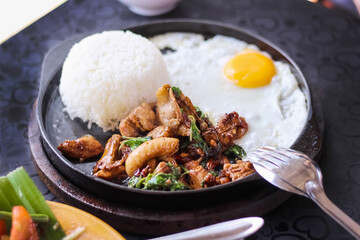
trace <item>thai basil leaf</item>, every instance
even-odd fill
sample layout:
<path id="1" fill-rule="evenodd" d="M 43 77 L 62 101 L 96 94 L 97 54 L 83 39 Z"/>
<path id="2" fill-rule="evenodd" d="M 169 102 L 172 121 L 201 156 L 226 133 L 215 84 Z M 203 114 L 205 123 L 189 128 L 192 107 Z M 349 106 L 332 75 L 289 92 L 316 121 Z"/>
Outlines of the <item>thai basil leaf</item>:
<path id="1" fill-rule="evenodd" d="M 243 148 L 241 146 L 234 144 L 228 148 L 224 153 L 225 153 L 225 155 L 233 157 L 240 159 L 243 159 L 247 155 Z"/>
<path id="2" fill-rule="evenodd" d="M 199 118 L 203 119 L 203 118 L 207 117 L 207 115 L 201 111 L 201 109 L 197 106 L 195 106 L 196 112 L 199 117 Z"/>
<path id="3" fill-rule="evenodd" d="M 190 142 L 193 142 L 192 145 L 198 148 L 201 148 L 206 154 L 208 151 L 208 147 L 206 143 L 201 136 L 200 131 L 197 126 L 195 118 L 191 115 L 188 115 L 188 119 L 189 118 L 191 122 L 190 129 Z"/>
<path id="4" fill-rule="evenodd" d="M 168 190 L 172 191 L 185 190 L 190 189 L 189 187 L 184 184 L 180 181 L 179 180 L 182 175 L 179 169 L 168 163 L 172 170 L 172 173 L 157 173 L 159 174 L 151 173 L 149 174 L 145 177 L 140 176 L 140 177 L 133 176 L 129 181 L 128 186 L 134 188 L 144 189 L 151 190 Z"/>
<path id="5" fill-rule="evenodd" d="M 172 86 L 174 87 L 171 87 L 172 90 L 174 94 L 175 98 L 179 98 L 181 96 L 182 92 L 178 87 Z"/>
<path id="6" fill-rule="evenodd" d="M 120 145 L 119 149 L 121 149 L 123 145 L 129 146 L 132 151 L 134 150 L 143 143 L 148 141 L 152 139 L 150 136 L 146 136 L 148 137 L 140 137 L 132 138 L 126 137 L 124 138 L 129 138 L 129 139 L 125 141 Z"/>

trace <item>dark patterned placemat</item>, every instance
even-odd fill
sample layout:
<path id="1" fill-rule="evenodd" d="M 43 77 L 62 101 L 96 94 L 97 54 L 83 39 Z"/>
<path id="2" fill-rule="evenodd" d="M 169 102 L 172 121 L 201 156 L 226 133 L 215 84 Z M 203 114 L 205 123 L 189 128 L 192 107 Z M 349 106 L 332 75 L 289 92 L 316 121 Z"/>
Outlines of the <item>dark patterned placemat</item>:
<path id="1" fill-rule="evenodd" d="M 247 28 L 252 31 L 258 33 L 283 49 L 299 64 L 309 81 L 316 99 L 322 102 L 325 122 L 324 154 L 320 165 L 323 171 L 325 189 L 331 200 L 358 222 L 360 222 L 360 50 L 360 20 L 340 14 L 303 0 L 183 0 L 175 10 L 163 16 L 150 18 L 135 15 L 116 0 L 89 1 L 70 1 L 38 21 L 0 46 L 0 176 L 23 164 L 47 199 L 54 200 L 53 196 L 39 179 L 31 162 L 27 136 L 27 130 L 30 113 L 38 91 L 41 64 L 47 51 L 65 39 L 79 34 L 96 32 L 106 29 L 117 29 L 162 18 L 194 18 L 215 20 Z M 302 197 L 295 196 L 265 216 L 265 226 L 249 239 L 353 239 L 344 230 L 309 200 Z M 125 235 L 134 239 L 134 235 Z"/>

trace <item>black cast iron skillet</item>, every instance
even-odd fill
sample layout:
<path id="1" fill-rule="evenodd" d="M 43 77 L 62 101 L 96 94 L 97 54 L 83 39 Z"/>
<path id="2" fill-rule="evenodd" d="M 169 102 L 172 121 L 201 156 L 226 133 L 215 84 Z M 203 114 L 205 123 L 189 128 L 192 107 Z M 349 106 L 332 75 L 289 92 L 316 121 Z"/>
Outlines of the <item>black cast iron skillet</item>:
<path id="1" fill-rule="evenodd" d="M 215 202 L 225 198 L 249 194 L 254 191 L 262 191 L 264 182 L 256 173 L 237 181 L 204 189 L 173 192 L 143 190 L 130 188 L 95 177 L 91 174 L 96 160 L 79 163 L 63 156 L 57 149 L 58 144 L 67 139 L 75 139 L 87 134 L 93 135 L 104 145 L 112 133 L 103 133 L 101 129 L 94 124 L 89 131 L 87 124 L 78 119 L 72 120 L 63 110 L 64 106 L 61 100 L 58 89 L 63 62 L 71 47 L 85 36 L 79 36 L 63 42 L 48 53 L 44 61 L 42 71 L 40 89 L 37 102 L 37 118 L 45 150 L 54 166 L 71 182 L 87 192 L 100 196 L 111 201 L 144 207 L 148 206 L 160 208 L 177 207 L 190 204 L 195 207 L 200 204 Z M 311 94 L 306 80 L 296 63 L 285 53 L 273 44 L 259 36 L 244 29 L 215 22 L 195 20 L 183 20 L 179 19 L 156 22 L 128 28 L 129 30 L 147 37 L 168 32 L 190 32 L 202 34 L 206 37 L 211 37 L 217 34 L 233 37 L 256 45 L 262 50 L 266 51 L 276 60 L 288 63 L 297 79 L 300 86 L 306 97 L 308 112 L 307 121 L 301 133 L 292 147 L 305 153 L 315 159 L 319 156 L 321 148 L 321 136 L 313 109 Z"/>

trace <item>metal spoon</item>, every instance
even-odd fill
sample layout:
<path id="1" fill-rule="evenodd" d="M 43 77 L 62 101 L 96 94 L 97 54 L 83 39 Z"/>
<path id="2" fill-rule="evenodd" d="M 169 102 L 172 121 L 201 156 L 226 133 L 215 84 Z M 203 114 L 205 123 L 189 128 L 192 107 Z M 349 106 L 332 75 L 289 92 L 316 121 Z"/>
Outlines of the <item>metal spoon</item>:
<path id="1" fill-rule="evenodd" d="M 149 239 L 150 240 L 219 240 L 217 239 L 226 240 L 231 240 L 242 239 L 254 233 L 261 228 L 264 222 L 262 218 L 258 217 L 246 217 L 248 218 L 243 218 L 224 222 L 203 227 L 183 232 L 165 236 L 157 238 Z"/>
<path id="2" fill-rule="evenodd" d="M 267 181 L 280 188 L 287 191 L 305 196 L 311 199 L 316 203 L 328 214 L 353 235 L 356 239 L 360 239 L 360 225 L 348 216 L 328 199 L 323 189 L 322 176 L 320 169 L 316 163 L 306 155 L 298 151 L 277 147 L 264 147 L 250 153 L 247 159 L 252 162 L 257 172 Z"/>

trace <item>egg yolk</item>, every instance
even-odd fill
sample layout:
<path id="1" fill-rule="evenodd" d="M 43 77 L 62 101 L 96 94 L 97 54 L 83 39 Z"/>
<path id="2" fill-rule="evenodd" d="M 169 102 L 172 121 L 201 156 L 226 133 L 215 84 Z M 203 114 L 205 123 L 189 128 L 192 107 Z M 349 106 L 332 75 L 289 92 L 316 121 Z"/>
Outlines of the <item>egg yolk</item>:
<path id="1" fill-rule="evenodd" d="M 248 88 L 254 88 L 264 86 L 270 83 L 272 78 L 276 73 L 275 67 L 273 61 L 269 58 L 259 53 L 253 52 L 249 52 L 247 53 L 239 54 L 234 57 L 227 62 L 224 68 L 224 73 L 226 77 L 237 85 L 241 87 Z"/>

